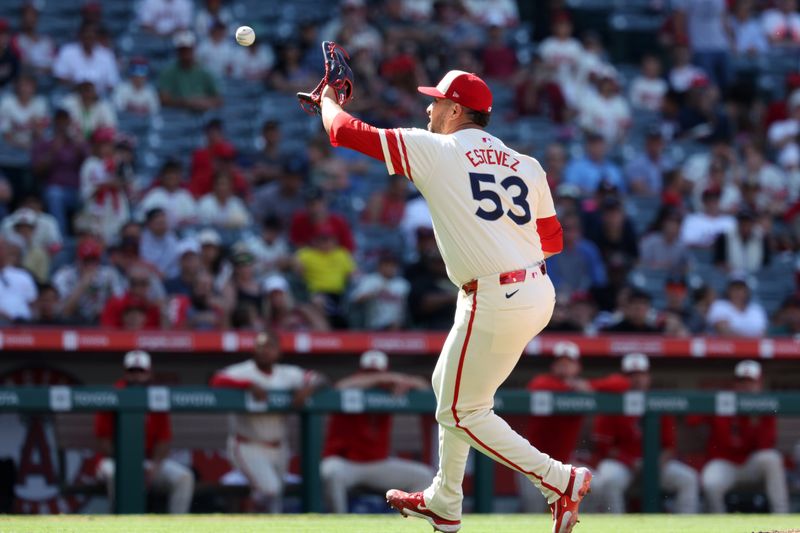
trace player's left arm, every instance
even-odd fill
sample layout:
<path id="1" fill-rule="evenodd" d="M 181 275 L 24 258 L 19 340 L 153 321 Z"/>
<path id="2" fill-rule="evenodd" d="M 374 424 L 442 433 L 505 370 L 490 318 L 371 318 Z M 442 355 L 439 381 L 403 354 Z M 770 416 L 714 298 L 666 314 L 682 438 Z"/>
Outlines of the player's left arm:
<path id="1" fill-rule="evenodd" d="M 550 189 L 547 183 L 544 171 L 537 164 L 541 179 L 538 179 L 539 201 L 537 202 L 536 219 L 536 229 L 540 239 L 542 249 L 545 259 L 553 256 L 561 252 L 563 248 L 563 233 L 561 225 L 557 218 L 554 203 Z"/>

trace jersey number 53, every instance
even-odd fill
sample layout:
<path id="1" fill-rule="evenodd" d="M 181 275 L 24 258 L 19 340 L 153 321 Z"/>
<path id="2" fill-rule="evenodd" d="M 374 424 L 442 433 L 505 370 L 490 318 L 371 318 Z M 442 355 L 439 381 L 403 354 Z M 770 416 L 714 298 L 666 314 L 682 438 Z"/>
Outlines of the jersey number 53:
<path id="1" fill-rule="evenodd" d="M 511 200 L 514 205 L 520 208 L 521 213 L 511 209 L 504 212 L 500 195 L 494 190 L 482 188 L 482 184 L 488 183 L 495 184 L 496 180 L 494 175 L 485 173 L 469 173 L 472 193 L 474 199 L 480 203 L 475 213 L 478 217 L 488 221 L 495 221 L 499 219 L 505 214 L 514 222 L 519 225 L 523 225 L 531 221 L 531 210 L 527 198 L 529 190 L 524 181 L 519 176 L 510 176 L 502 180 L 499 184 L 512 195 Z M 493 208 L 489 210 L 484 209 L 480 202 L 487 201 L 492 204 Z"/>

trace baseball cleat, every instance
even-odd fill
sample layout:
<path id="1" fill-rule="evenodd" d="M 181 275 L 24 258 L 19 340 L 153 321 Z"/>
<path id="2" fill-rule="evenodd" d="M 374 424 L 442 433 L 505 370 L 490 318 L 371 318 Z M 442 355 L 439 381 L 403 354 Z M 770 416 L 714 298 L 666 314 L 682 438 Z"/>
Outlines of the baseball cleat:
<path id="1" fill-rule="evenodd" d="M 459 520 L 447 520 L 437 515 L 426 507 L 422 492 L 409 493 L 395 489 L 391 489 L 386 494 L 386 499 L 389 506 L 397 511 L 404 517 L 410 516 L 420 518 L 429 522 L 435 531 L 450 533 L 458 532 L 461 528 L 461 524 Z"/>
<path id="2" fill-rule="evenodd" d="M 590 490 L 592 475 L 591 471 L 584 467 L 576 468 L 572 467 L 569 481 L 566 492 L 555 502 L 549 505 L 551 510 L 554 522 L 552 533 L 571 533 L 574 527 L 578 522 L 578 509 L 582 500 Z"/>

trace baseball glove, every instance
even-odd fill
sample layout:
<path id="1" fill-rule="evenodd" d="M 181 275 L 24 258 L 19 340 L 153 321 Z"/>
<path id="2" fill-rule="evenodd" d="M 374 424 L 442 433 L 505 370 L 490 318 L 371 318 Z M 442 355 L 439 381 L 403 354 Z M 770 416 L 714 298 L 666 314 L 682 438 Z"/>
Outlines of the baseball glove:
<path id="1" fill-rule="evenodd" d="M 313 91 L 309 93 L 298 92 L 297 97 L 303 110 L 310 114 L 321 114 L 321 96 L 325 86 L 330 86 L 336 93 L 339 105 L 344 106 L 353 98 L 353 73 L 347 62 L 350 58 L 346 51 L 333 41 L 322 41 L 322 48 L 325 66 L 325 75 Z"/>

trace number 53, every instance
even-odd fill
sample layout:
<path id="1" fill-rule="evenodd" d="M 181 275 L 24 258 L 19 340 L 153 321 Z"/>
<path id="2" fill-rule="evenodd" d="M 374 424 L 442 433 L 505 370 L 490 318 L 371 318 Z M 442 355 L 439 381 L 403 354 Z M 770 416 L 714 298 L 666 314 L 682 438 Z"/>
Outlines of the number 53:
<path id="1" fill-rule="evenodd" d="M 469 173 L 473 198 L 479 202 L 486 200 L 493 204 L 493 209 L 487 210 L 479 205 L 475 213 L 479 217 L 488 221 L 495 221 L 499 219 L 505 214 L 518 225 L 523 225 L 531 221 L 531 210 L 527 198 L 529 190 L 524 181 L 519 176 L 509 176 L 499 183 L 508 192 L 513 186 L 518 189 L 517 194 L 511 196 L 511 200 L 514 205 L 522 209 L 522 214 L 516 213 L 510 209 L 504 213 L 500 195 L 492 189 L 481 189 L 481 183 L 496 183 L 495 175 L 483 173 Z"/>

